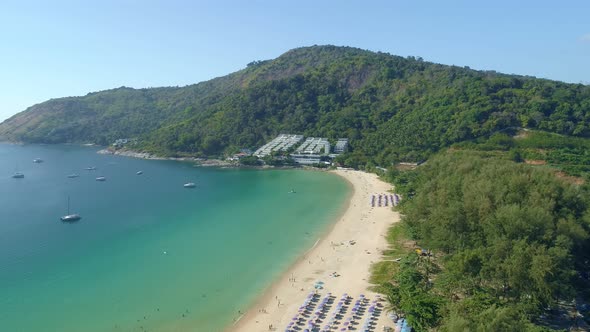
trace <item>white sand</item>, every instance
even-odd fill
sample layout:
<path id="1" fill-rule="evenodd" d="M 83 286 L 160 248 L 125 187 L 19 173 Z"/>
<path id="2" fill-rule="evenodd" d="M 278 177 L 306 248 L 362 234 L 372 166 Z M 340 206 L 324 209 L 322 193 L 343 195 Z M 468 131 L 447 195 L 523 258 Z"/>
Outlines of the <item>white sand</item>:
<path id="1" fill-rule="evenodd" d="M 358 171 L 338 170 L 335 173 L 343 177 L 353 185 L 354 191 L 349 206 L 340 219 L 326 235 L 303 257 L 296 263 L 272 286 L 263 295 L 229 330 L 247 332 L 268 331 L 271 323 L 276 331 L 284 331 L 293 316 L 297 314 L 299 308 L 318 280 L 326 282 L 322 293 L 332 292 L 338 299 L 346 292 L 356 299 L 360 293 L 372 299 L 376 295 L 367 290 L 371 264 L 380 260 L 381 254 L 387 247 L 385 236 L 390 225 L 399 220 L 399 214 L 388 207 L 370 207 L 370 195 L 377 193 L 384 193 L 392 188 L 391 185 L 379 180 L 376 175 Z M 378 331 L 382 331 L 382 326 L 394 326 L 383 313 L 378 320 Z M 336 271 L 340 277 L 329 276 Z M 349 244 L 350 239 L 357 242 L 353 245 Z M 290 279 L 295 278 L 295 283 Z"/>

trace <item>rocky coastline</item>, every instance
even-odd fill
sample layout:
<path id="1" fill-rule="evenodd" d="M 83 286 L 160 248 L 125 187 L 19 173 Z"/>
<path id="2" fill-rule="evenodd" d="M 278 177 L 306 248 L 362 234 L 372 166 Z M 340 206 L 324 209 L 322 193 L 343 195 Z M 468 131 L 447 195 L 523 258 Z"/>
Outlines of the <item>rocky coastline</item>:
<path id="1" fill-rule="evenodd" d="M 109 154 L 122 156 L 142 159 L 153 160 L 168 160 L 181 161 L 194 162 L 196 166 L 209 167 L 237 167 L 240 165 L 223 160 L 215 159 L 210 159 L 190 157 L 182 157 L 178 158 L 174 157 L 163 157 L 145 152 L 141 152 L 125 149 L 120 149 L 105 148 L 96 152 L 99 154 Z"/>

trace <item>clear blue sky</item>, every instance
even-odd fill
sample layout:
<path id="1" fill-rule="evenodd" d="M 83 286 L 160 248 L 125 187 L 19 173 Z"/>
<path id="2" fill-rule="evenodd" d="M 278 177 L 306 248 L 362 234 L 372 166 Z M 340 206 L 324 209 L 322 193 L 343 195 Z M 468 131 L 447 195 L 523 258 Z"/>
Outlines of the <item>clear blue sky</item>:
<path id="1" fill-rule="evenodd" d="M 590 0 L 570 1 L 503 1 L 451 1 L 428 0 L 350 1 L 305 0 L 289 1 L 147 1 L 104 0 L 98 1 L 22 1 L 0 4 L 0 121 L 34 104 L 51 98 L 78 95 L 125 85 L 130 87 L 181 86 L 224 75 L 243 68 L 250 61 L 274 58 L 292 48 L 317 44 L 344 45 L 405 56 L 409 55 L 420 56 L 429 61 L 521 74 L 585 84 L 590 83 Z"/>

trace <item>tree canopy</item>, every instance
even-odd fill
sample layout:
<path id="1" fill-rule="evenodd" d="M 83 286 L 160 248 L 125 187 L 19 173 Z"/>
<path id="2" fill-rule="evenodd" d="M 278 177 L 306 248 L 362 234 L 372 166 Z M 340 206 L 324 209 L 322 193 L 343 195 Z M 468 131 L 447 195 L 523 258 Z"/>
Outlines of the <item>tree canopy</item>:
<path id="1" fill-rule="evenodd" d="M 449 150 L 432 158 L 415 172 L 416 176 L 410 179 L 394 171 L 389 175 L 398 186 L 415 195 L 403 203 L 404 221 L 410 229 L 410 233 L 420 246 L 432 252 L 432 256 L 423 257 L 411 252 L 402 262 L 400 270 L 393 278 L 392 283 L 387 289 L 397 299 L 395 303 L 417 330 L 423 331 L 435 326 L 444 331 L 536 331 L 540 328 L 534 324 L 545 310 L 556 306 L 560 301 L 568 303 L 585 293 L 589 285 L 587 277 L 590 247 L 590 214 L 587 187 L 573 184 L 556 177 L 553 170 L 536 168 L 499 158 L 486 152 Z"/>
<path id="2" fill-rule="evenodd" d="M 431 63 L 412 57 L 407 58 L 346 47 L 314 46 L 292 50 L 273 60 L 252 62 L 245 69 L 226 76 L 186 87 L 145 89 L 122 88 L 94 93 L 85 96 L 55 99 L 31 107 L 0 125 L 0 138 L 30 142 L 59 143 L 69 142 L 108 144 L 117 138 L 140 137 L 139 149 L 162 155 L 185 155 L 210 156 L 259 146 L 279 133 L 288 132 L 334 139 L 345 137 L 350 139 L 352 152 L 340 160 L 348 166 L 380 165 L 386 167 L 396 161 L 418 161 L 451 144 L 490 135 L 510 127 L 532 128 L 568 135 L 586 137 L 590 136 L 590 87 L 547 80 Z"/>

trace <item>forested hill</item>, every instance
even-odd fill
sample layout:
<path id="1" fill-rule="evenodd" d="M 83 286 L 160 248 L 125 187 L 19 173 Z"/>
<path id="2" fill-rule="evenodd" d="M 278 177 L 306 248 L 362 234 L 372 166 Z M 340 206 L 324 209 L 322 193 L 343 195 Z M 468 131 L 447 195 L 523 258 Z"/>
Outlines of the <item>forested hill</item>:
<path id="1" fill-rule="evenodd" d="M 137 137 L 141 140 L 138 148 L 163 155 L 219 155 L 242 148 L 258 146 L 278 133 L 287 132 L 332 138 L 349 137 L 353 150 L 346 162 L 352 165 L 370 162 L 383 165 L 402 160 L 418 160 L 450 144 L 491 134 L 508 127 L 534 128 L 574 136 L 590 137 L 590 87 L 522 76 L 508 75 L 426 62 L 419 58 L 406 58 L 347 47 L 313 46 L 291 50 L 274 60 L 251 62 L 245 69 L 229 75 L 186 87 L 142 89 L 121 88 L 89 94 L 85 96 L 54 99 L 31 107 L 0 124 L 0 137 L 8 140 L 51 143 L 82 143 L 91 142 L 105 145 L 118 138 Z"/>

